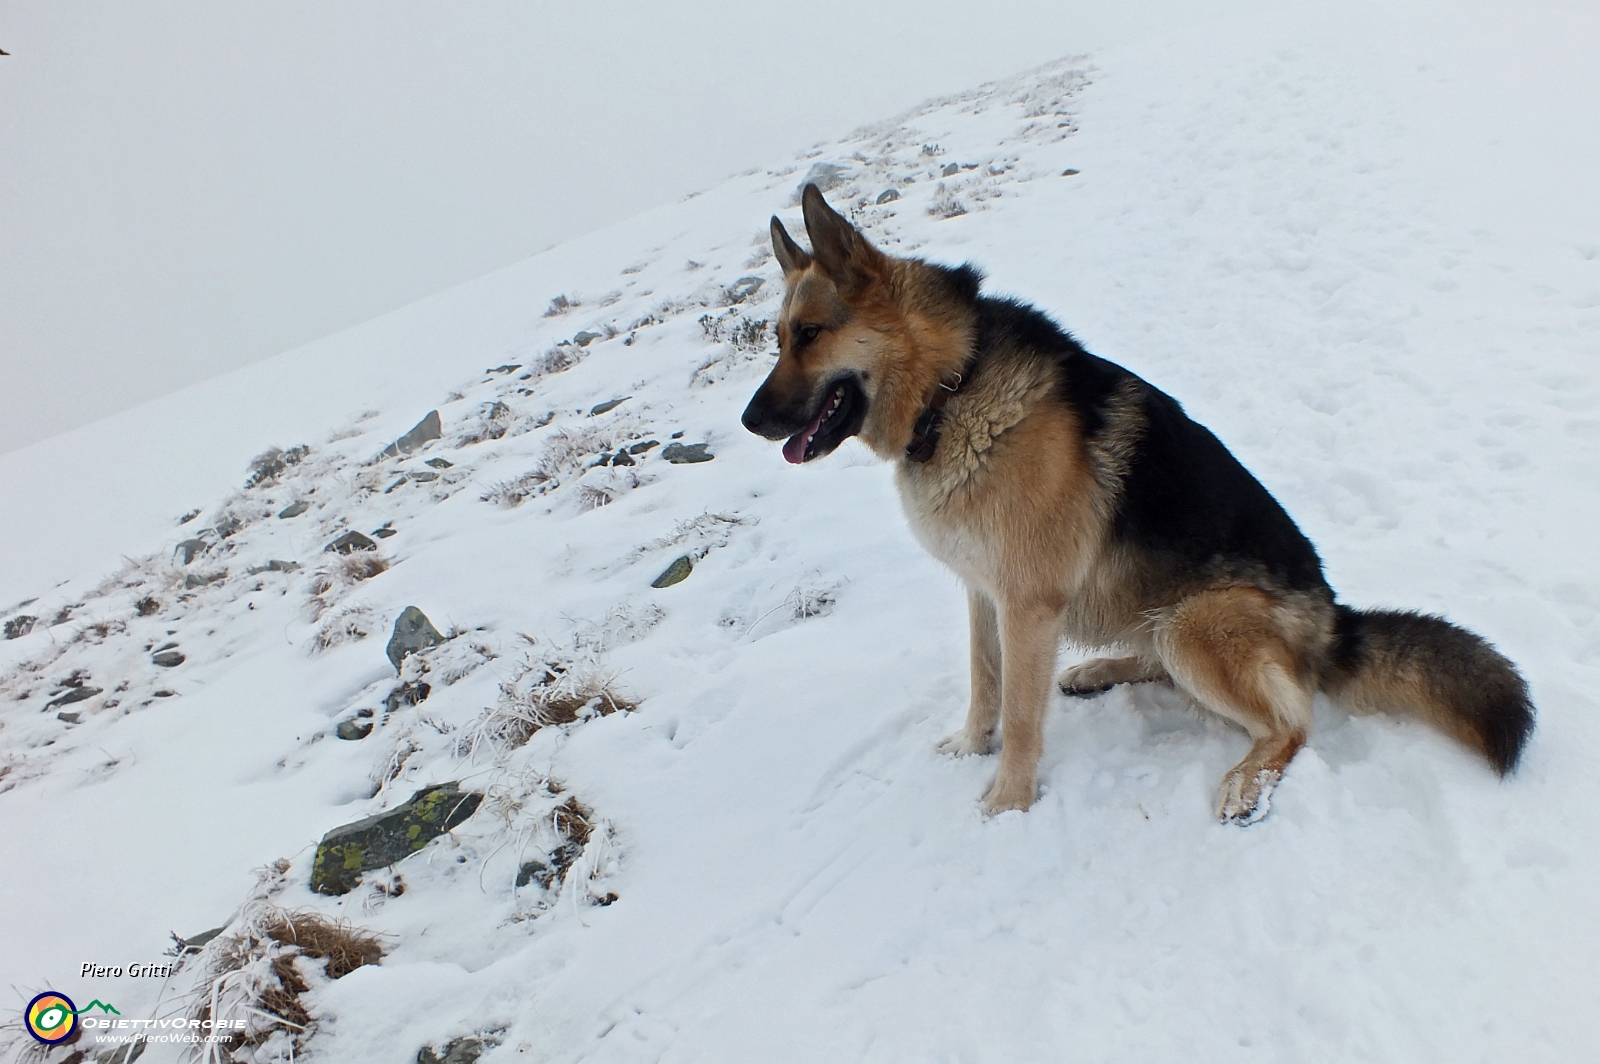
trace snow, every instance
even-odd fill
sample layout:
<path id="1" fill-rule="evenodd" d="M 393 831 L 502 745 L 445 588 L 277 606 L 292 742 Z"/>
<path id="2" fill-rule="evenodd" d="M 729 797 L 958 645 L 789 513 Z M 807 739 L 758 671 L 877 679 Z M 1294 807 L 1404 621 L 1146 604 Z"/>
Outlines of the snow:
<path id="1" fill-rule="evenodd" d="M 81 963 L 157 963 L 171 930 L 187 936 L 274 905 L 340 917 L 389 936 L 389 957 L 307 993 L 318 1028 L 299 1055 L 343 1062 L 408 1060 L 463 1033 L 497 1032 L 487 1060 L 1583 1060 L 1600 1045 L 1594 978 L 1600 731 L 1593 712 L 1600 648 L 1592 543 L 1600 411 L 1600 209 L 1585 191 L 1600 155 L 1596 103 L 1581 89 L 1600 31 L 1591 14 L 1552 7 L 1488 14 L 1413 6 L 1282 13 L 1058 64 L 918 111 L 550 252 L 299 352 L 28 451 L 6 476 L 5 497 L 39 509 L 70 492 L 77 456 L 156 444 L 197 472 L 173 485 L 157 461 L 114 494 L 72 502 L 96 529 L 73 541 L 6 520 L 5 618 L 78 604 L 67 622 L 0 644 L 4 894 L 18 903 L 0 952 L 20 1005 L 45 986 L 137 1016 L 171 1015 L 201 989 L 202 958 L 159 982 L 77 979 Z M 978 808 L 994 759 L 944 759 L 932 749 L 966 709 L 964 595 L 909 537 L 887 469 L 856 444 L 798 469 L 737 421 L 769 358 L 725 338 L 775 312 L 780 284 L 764 243 L 771 211 L 801 233 L 792 191 L 815 161 L 845 163 L 853 176 L 832 192 L 889 251 L 983 265 L 992 288 L 1041 304 L 1086 344 L 1174 393 L 1274 491 L 1319 546 L 1343 600 L 1441 611 L 1493 640 L 1530 678 L 1540 722 L 1519 773 L 1502 783 L 1474 756 L 1418 725 L 1316 707 L 1317 728 L 1258 825 L 1215 824 L 1209 800 L 1246 738 L 1167 691 L 1141 688 L 1052 704 L 1035 808 L 985 820 Z M 461 828 L 340 899 L 309 893 L 311 858 L 322 834 L 450 779 L 489 796 Z M 470 741 L 530 690 L 547 661 L 605 680 L 639 708 L 543 729 L 521 746 Z M 406 666 L 435 689 L 354 743 L 331 732 L 396 685 L 382 644 L 407 604 L 455 637 Z M 553 848 L 552 808 L 570 795 L 594 811 L 595 834 L 557 891 L 514 885 L 520 864 Z M 387 571 L 309 599 L 328 541 L 388 524 Z M 589 467 L 597 453 L 678 433 L 716 458 L 682 466 L 646 450 L 630 468 Z M 304 442 L 311 453 L 274 483 L 240 492 L 248 452 Z M 414 455 L 372 463 L 381 448 L 437 407 L 445 436 Z M 107 693 L 74 705 L 76 725 L 38 708 L 74 668 Z M 173 546 L 229 513 L 245 525 L 185 568 Z M 369 637 L 313 652 L 319 632 L 338 613 L 366 621 Z M 247 450 L 207 449 L 208 417 L 232 418 Z M 750 300 L 725 307 L 727 288 L 753 274 L 766 282 Z M 672 588 L 649 583 L 686 553 L 695 569 Z M 145 650 L 170 640 L 187 660 L 158 670 Z M 98 569 L 112 543 L 131 557 L 113 580 Z M 226 579 L 184 593 L 183 576 L 227 568 Z M 478 442 L 495 401 L 505 435 Z M 313 504 L 300 518 L 272 517 L 295 498 Z M 245 575 L 274 558 L 302 569 Z M 534 372 L 554 351 L 570 368 Z"/>

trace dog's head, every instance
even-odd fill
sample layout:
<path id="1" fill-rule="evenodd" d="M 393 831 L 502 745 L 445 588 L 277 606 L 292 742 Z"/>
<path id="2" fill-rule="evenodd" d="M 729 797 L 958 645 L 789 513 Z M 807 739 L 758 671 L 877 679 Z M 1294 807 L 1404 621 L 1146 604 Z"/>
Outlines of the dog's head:
<path id="1" fill-rule="evenodd" d="M 749 430 L 770 440 L 786 439 L 782 454 L 789 463 L 801 463 L 826 455 L 852 436 L 873 428 L 874 403 L 894 355 L 897 313 L 887 287 L 894 260 L 870 245 L 852 225 L 828 206 L 817 186 L 808 183 L 802 195 L 802 211 L 813 251 L 807 253 L 791 238 L 775 215 L 771 221 L 772 246 L 785 277 L 786 293 L 777 324 L 778 362 L 743 412 L 742 423 Z"/>

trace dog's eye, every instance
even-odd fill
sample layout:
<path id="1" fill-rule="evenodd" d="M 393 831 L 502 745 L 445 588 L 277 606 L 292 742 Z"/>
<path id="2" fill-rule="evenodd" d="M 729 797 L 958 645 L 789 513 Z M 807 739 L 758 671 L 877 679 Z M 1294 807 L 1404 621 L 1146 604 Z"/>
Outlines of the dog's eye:
<path id="1" fill-rule="evenodd" d="M 801 325 L 796 331 L 797 345 L 804 346 L 815 340 L 822 330 L 821 326 L 813 324 Z"/>

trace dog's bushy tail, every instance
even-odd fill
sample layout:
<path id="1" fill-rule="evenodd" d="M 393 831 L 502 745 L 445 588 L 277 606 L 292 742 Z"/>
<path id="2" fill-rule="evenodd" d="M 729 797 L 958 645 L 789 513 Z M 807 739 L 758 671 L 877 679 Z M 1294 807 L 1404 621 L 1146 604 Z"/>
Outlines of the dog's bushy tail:
<path id="1" fill-rule="evenodd" d="M 1320 684 L 1323 692 L 1353 712 L 1399 711 L 1419 716 L 1482 752 L 1502 776 L 1512 771 L 1534 726 L 1534 713 L 1526 683 L 1513 664 L 1486 640 L 1439 617 L 1413 612 L 1391 611 L 1360 611 L 1336 605 L 1335 644 Z"/>

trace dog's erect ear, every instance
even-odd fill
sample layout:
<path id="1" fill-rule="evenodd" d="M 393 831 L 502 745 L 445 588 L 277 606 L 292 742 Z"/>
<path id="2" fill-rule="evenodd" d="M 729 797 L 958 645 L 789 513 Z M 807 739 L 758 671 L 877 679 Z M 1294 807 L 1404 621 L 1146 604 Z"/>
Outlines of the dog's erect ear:
<path id="1" fill-rule="evenodd" d="M 775 214 L 771 220 L 771 232 L 774 254 L 786 277 L 805 269 L 812 261 L 811 256 L 798 245 L 789 235 Z"/>
<path id="2" fill-rule="evenodd" d="M 849 222 L 830 207 L 815 184 L 808 184 L 802 192 L 802 209 L 816 262 L 841 290 L 859 289 L 881 271 L 884 257 Z"/>

